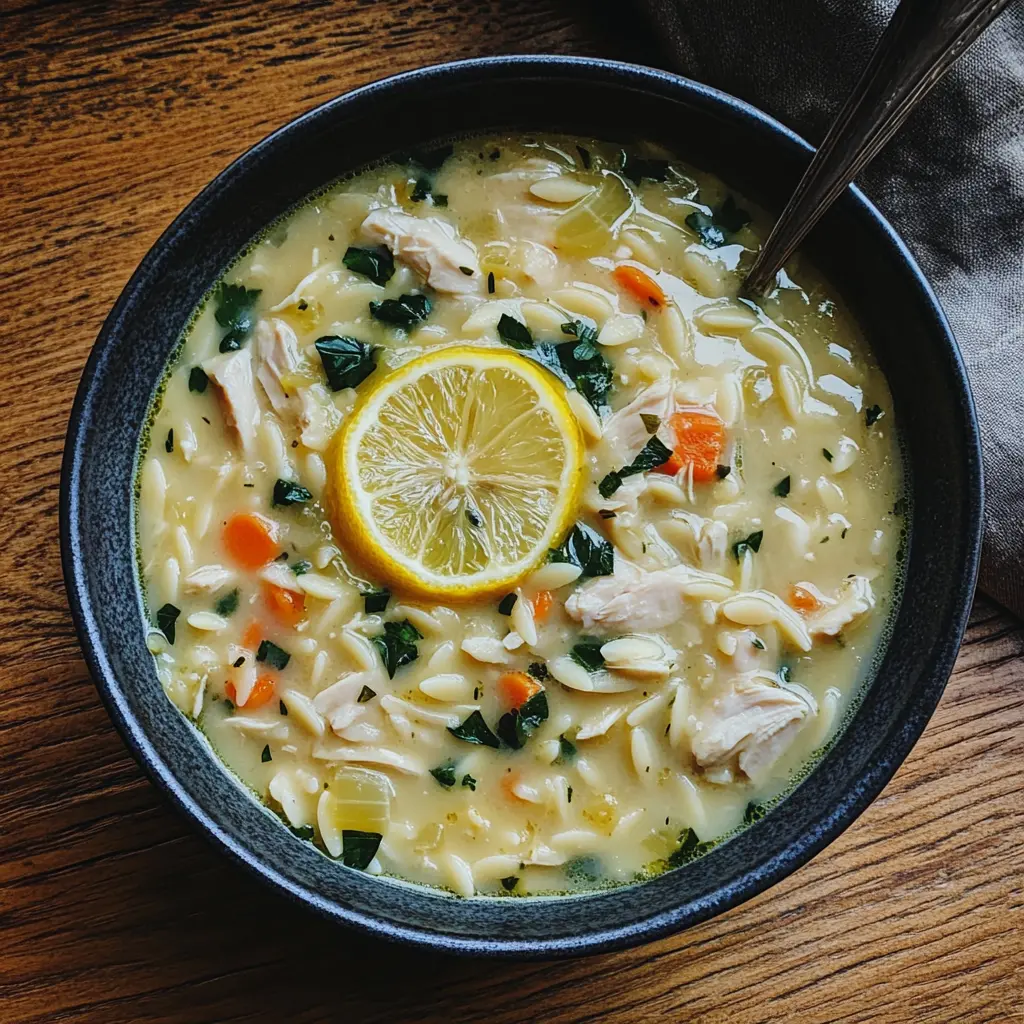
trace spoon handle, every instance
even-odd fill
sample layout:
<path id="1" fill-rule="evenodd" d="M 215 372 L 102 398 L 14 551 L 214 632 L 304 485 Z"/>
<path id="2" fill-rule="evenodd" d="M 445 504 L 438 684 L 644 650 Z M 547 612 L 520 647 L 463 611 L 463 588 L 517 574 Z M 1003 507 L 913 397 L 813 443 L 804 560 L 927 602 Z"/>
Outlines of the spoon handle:
<path id="1" fill-rule="evenodd" d="M 893 135 L 922 98 L 1010 1 L 1006 0 L 902 0 L 879 41 L 862 76 L 812 160 L 747 276 L 744 289 L 751 294 L 763 293 L 772 285 L 779 270 L 824 212 Z"/>

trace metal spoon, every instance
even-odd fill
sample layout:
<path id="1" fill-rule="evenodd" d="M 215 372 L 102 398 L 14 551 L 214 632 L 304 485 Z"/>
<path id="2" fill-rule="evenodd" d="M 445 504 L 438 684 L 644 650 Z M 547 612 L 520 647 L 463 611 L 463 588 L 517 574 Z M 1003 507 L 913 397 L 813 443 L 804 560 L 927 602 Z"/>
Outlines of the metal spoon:
<path id="1" fill-rule="evenodd" d="M 1010 0 L 902 0 L 879 41 L 862 76 L 821 145 L 755 261 L 744 283 L 749 295 L 764 293 L 775 281 L 777 273 L 824 212 L 895 133 L 913 109 L 979 35 L 1007 5 Z"/>

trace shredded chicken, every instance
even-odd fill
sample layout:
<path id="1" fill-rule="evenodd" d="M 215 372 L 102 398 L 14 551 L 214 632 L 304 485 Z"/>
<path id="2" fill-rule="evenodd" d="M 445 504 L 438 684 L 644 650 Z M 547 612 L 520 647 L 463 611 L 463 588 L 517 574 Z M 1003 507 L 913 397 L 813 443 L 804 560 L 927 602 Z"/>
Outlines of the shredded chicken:
<path id="1" fill-rule="evenodd" d="M 791 744 L 808 716 L 817 713 L 812 697 L 778 685 L 767 673 L 754 673 L 732 678 L 706 701 L 697 715 L 691 738 L 691 747 L 695 760 L 714 777 L 728 778 L 728 773 L 734 766 L 754 781 L 761 778 Z"/>
<path id="2" fill-rule="evenodd" d="M 472 248 L 458 238 L 453 227 L 439 218 L 419 218 L 405 213 L 396 207 L 372 211 L 362 223 L 362 232 L 370 239 L 384 244 L 395 257 L 404 261 L 422 274 L 429 285 L 438 291 L 453 294 L 478 293 L 481 288 L 481 273 L 477 256 Z"/>
<path id="3" fill-rule="evenodd" d="M 643 391 L 630 403 L 611 416 L 605 424 L 604 437 L 606 443 L 622 463 L 627 463 L 649 441 L 651 434 L 641 416 L 646 415 L 656 416 L 661 424 L 657 430 L 658 437 L 672 449 L 676 444 L 667 421 L 675 410 L 675 383 L 667 378 L 655 382 Z"/>
<path id="4" fill-rule="evenodd" d="M 874 607 L 874 597 L 870 583 L 867 578 L 860 576 L 853 576 L 846 579 L 840 587 L 833 602 L 817 612 L 806 621 L 810 635 L 836 635 L 846 626 Z"/>
<path id="5" fill-rule="evenodd" d="M 732 592 L 732 582 L 725 577 L 683 565 L 647 572 L 618 559 L 614 575 L 591 580 L 570 596 L 565 605 L 568 614 L 589 629 L 597 626 L 651 631 L 671 624 L 681 618 L 685 610 L 684 597 L 722 599 Z"/>
<path id="6" fill-rule="evenodd" d="M 720 570 L 724 565 L 728 548 L 728 527 L 726 523 L 719 520 L 704 517 L 680 510 L 675 510 L 671 513 L 672 519 L 684 523 L 687 528 L 686 540 L 690 542 L 690 548 L 686 553 L 705 569 Z"/>
<path id="7" fill-rule="evenodd" d="M 260 421 L 260 410 L 253 377 L 252 357 L 247 347 L 235 351 L 221 354 L 204 361 L 202 368 L 214 385 L 227 424 L 237 435 L 246 458 L 252 457 L 254 453 L 256 434 Z"/>
<path id="8" fill-rule="evenodd" d="M 300 439 L 306 447 L 319 451 L 326 447 L 337 425 L 339 416 L 325 387 L 317 383 L 297 385 L 293 380 L 301 369 L 297 338 L 293 330 L 284 320 L 273 318 L 259 321 L 255 329 L 256 375 L 274 411 L 293 422 L 300 433 Z"/>

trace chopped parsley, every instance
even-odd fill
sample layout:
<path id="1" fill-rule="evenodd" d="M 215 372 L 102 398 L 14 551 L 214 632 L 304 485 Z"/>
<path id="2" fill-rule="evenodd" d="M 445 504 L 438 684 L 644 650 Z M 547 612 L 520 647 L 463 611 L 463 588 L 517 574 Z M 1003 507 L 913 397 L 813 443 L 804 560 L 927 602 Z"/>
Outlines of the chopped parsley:
<path id="1" fill-rule="evenodd" d="M 375 691 L 367 685 L 364 684 L 357 698 L 357 703 L 365 703 L 373 699 L 377 695 Z"/>
<path id="2" fill-rule="evenodd" d="M 672 457 L 673 451 L 656 436 L 652 436 L 630 464 L 618 470 L 608 473 L 599 483 L 599 492 L 603 498 L 608 498 L 617 491 L 626 477 L 648 471 L 664 464 Z"/>
<path id="3" fill-rule="evenodd" d="M 477 780 L 469 774 L 463 776 L 461 782 L 461 786 L 469 789 L 474 792 L 476 791 Z"/>
<path id="4" fill-rule="evenodd" d="M 181 613 L 180 609 L 170 603 L 166 603 L 156 612 L 156 622 L 158 627 L 163 633 L 169 644 L 175 643 L 175 631 L 176 621 Z"/>
<path id="5" fill-rule="evenodd" d="M 384 323 L 401 328 L 409 329 L 426 319 L 432 308 L 430 300 L 423 294 L 402 294 L 398 299 L 388 299 L 370 302 L 369 309 L 372 317 Z"/>
<path id="6" fill-rule="evenodd" d="M 204 393 L 207 387 L 209 378 L 205 371 L 199 366 L 193 366 L 190 371 L 188 382 L 189 392 Z"/>
<path id="7" fill-rule="evenodd" d="M 238 668 L 242 666 L 245 662 L 245 656 L 239 656 L 233 663 L 233 667 Z"/>
<path id="8" fill-rule="evenodd" d="M 791 476 L 787 475 L 776 484 L 773 489 L 773 494 L 778 497 L 783 498 L 787 497 L 789 495 L 791 488 Z"/>
<path id="9" fill-rule="evenodd" d="M 729 476 L 732 468 L 728 465 L 718 464 L 716 467 L 716 475 L 718 479 L 724 479 Z"/>
<path id="10" fill-rule="evenodd" d="M 487 724 L 479 710 L 475 710 L 458 726 L 448 728 L 449 733 L 456 738 L 472 744 L 486 746 L 496 749 L 500 748 L 500 741 Z"/>
<path id="11" fill-rule="evenodd" d="M 495 276 L 493 272 L 489 272 L 487 278 L 487 290 L 488 294 L 495 294 Z"/>
<path id="12" fill-rule="evenodd" d="M 510 748 L 521 749 L 529 737 L 550 715 L 546 693 L 541 689 L 521 705 L 502 716 L 498 723 L 497 734 Z"/>
<path id="13" fill-rule="evenodd" d="M 512 892 L 517 887 L 519 880 L 518 876 L 510 875 L 500 879 L 500 883 L 503 889 L 507 892 Z"/>
<path id="14" fill-rule="evenodd" d="M 528 350 L 534 348 L 534 340 L 528 327 L 522 322 L 507 314 L 503 313 L 499 319 L 497 326 L 497 330 L 499 337 L 504 343 L 517 350 Z"/>
<path id="15" fill-rule="evenodd" d="M 876 422 L 885 414 L 879 405 L 875 404 L 865 409 L 865 418 L 866 426 L 870 428 Z"/>
<path id="16" fill-rule="evenodd" d="M 699 857 L 713 848 L 714 842 L 701 842 L 693 830 L 688 828 L 679 835 L 679 847 L 668 857 L 668 862 L 671 867 L 678 867 Z"/>
<path id="17" fill-rule="evenodd" d="M 218 599 L 214 606 L 216 614 L 225 617 L 232 615 L 237 610 L 239 603 L 239 589 L 236 588 Z"/>
<path id="18" fill-rule="evenodd" d="M 288 716 L 288 710 L 283 700 L 279 700 L 279 714 L 286 717 Z"/>
<path id="19" fill-rule="evenodd" d="M 550 678 L 550 674 L 545 664 L 540 662 L 534 662 L 529 665 L 527 669 L 528 674 L 534 678 L 542 681 L 546 679 Z"/>
<path id="20" fill-rule="evenodd" d="M 348 247 L 342 261 L 345 267 L 351 271 L 366 277 L 378 285 L 383 286 L 391 279 L 395 271 L 395 264 L 393 255 L 386 247 Z"/>
<path id="21" fill-rule="evenodd" d="M 312 494 L 308 489 L 292 481 L 278 479 L 274 485 L 272 501 L 272 506 L 281 507 L 302 504 L 312 499 Z"/>
<path id="22" fill-rule="evenodd" d="M 280 671 L 285 669 L 290 660 L 291 655 L 279 646 L 265 639 L 260 642 L 256 656 L 256 661 L 265 663 L 271 667 Z"/>
<path id="23" fill-rule="evenodd" d="M 219 351 L 226 352 L 238 350 L 247 339 L 255 325 L 256 319 L 253 311 L 257 300 L 261 293 L 261 289 L 246 289 L 243 285 L 220 282 L 214 293 L 214 314 L 217 324 L 226 330 L 219 344 Z"/>
<path id="24" fill-rule="evenodd" d="M 708 248 L 717 248 L 726 244 L 730 236 L 740 231 L 751 219 L 748 212 L 737 207 L 731 195 L 727 197 L 718 209 L 709 214 L 699 211 L 695 211 L 686 217 L 685 223 L 698 234 L 702 244 Z"/>
<path id="25" fill-rule="evenodd" d="M 333 391 L 356 387 L 376 369 L 375 355 L 376 349 L 369 344 L 348 336 L 323 336 L 314 343 L 321 360 L 329 385 Z"/>
<path id="26" fill-rule="evenodd" d="M 763 530 L 759 530 L 750 534 L 745 538 L 734 543 L 732 547 L 733 554 L 737 561 L 741 561 L 744 555 L 748 550 L 756 554 L 759 550 L 763 539 Z"/>
<path id="27" fill-rule="evenodd" d="M 370 614 L 382 612 L 386 609 L 392 595 L 390 590 L 385 588 L 363 591 L 360 592 L 364 600 L 364 609 L 366 613 Z"/>
<path id="28" fill-rule="evenodd" d="M 264 746 L 264 747 L 261 753 L 261 762 L 266 763 L 272 761 L 272 755 L 270 749 L 269 744 Z"/>
<path id="29" fill-rule="evenodd" d="M 299 576 L 306 574 L 312 566 L 310 562 L 305 560 L 299 560 L 288 566 L 294 575 Z"/>
<path id="30" fill-rule="evenodd" d="M 661 420 L 657 415 L 646 413 L 639 413 L 640 417 L 648 434 L 651 435 L 655 434 L 661 425 Z"/>
<path id="31" fill-rule="evenodd" d="M 432 184 L 429 178 L 425 176 L 421 176 L 416 181 L 413 189 L 410 195 L 410 201 L 418 203 L 426 199 L 430 196 L 432 189 Z"/>
<path id="32" fill-rule="evenodd" d="M 399 622 L 385 622 L 382 633 L 370 638 L 380 653 L 389 678 L 393 678 L 398 669 L 414 661 L 418 656 L 417 641 L 423 638 L 417 628 L 407 620 Z"/>
<path id="33" fill-rule="evenodd" d="M 577 746 L 563 734 L 559 738 L 559 753 L 556 759 L 555 763 L 563 764 L 572 762 L 577 755 Z"/>
<path id="34" fill-rule="evenodd" d="M 168 453 L 173 453 L 174 449 L 174 432 L 172 427 L 168 431 L 165 441 L 165 451 Z"/>
<path id="35" fill-rule="evenodd" d="M 365 869 L 373 859 L 379 847 L 382 837 L 380 833 L 344 829 L 342 833 L 342 861 L 346 866 L 360 870 Z"/>
<path id="36" fill-rule="evenodd" d="M 456 762 L 453 760 L 449 760 L 444 763 L 434 768 L 430 769 L 430 773 L 443 788 L 450 789 L 456 784 Z"/>
<path id="37" fill-rule="evenodd" d="M 308 841 L 313 839 L 315 835 L 315 830 L 311 825 L 307 824 L 296 826 L 289 826 L 289 830 L 299 839 Z"/>
<path id="38" fill-rule="evenodd" d="M 822 454 L 828 462 L 833 462 L 833 454 L 826 448 L 822 448 Z"/>
<path id="39" fill-rule="evenodd" d="M 614 568 L 614 546 L 585 524 L 576 523 L 561 546 L 549 551 L 549 561 L 557 563 L 566 563 L 578 566 L 582 570 L 581 577 L 594 577 L 613 574 Z"/>
<path id="40" fill-rule="evenodd" d="M 514 593 L 509 593 L 502 598 L 498 605 L 498 610 L 501 615 L 510 615 L 517 601 L 517 595 Z"/>

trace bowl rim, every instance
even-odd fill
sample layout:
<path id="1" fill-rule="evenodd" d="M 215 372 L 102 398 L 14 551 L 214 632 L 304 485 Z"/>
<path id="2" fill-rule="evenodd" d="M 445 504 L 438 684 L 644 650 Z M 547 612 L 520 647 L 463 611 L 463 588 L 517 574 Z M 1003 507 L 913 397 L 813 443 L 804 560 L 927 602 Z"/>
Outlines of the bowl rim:
<path id="1" fill-rule="evenodd" d="M 675 91 L 725 109 L 749 125 L 767 129 L 810 154 L 814 148 L 779 121 L 743 100 L 677 74 L 632 63 L 588 57 L 522 54 L 437 63 L 367 83 L 300 114 L 237 157 L 194 197 L 155 241 L 129 279 L 104 322 L 85 364 L 69 418 L 62 463 L 59 501 L 60 539 L 64 580 L 72 617 L 88 668 L 107 711 L 129 749 L 144 771 L 197 831 L 263 883 L 322 916 L 388 940 L 449 953 L 540 959 L 610 951 L 660 938 L 724 912 L 778 883 L 839 836 L 882 791 L 923 731 L 945 688 L 966 627 L 980 562 L 983 500 L 981 446 L 977 416 L 962 356 L 937 297 L 905 243 L 870 200 L 854 185 L 846 191 L 862 218 L 872 222 L 909 273 L 935 334 L 945 341 L 952 385 L 967 420 L 969 437 L 965 439 L 966 473 L 970 486 L 965 516 L 966 565 L 952 603 L 956 611 L 952 632 L 937 657 L 936 672 L 916 694 L 887 740 L 886 756 L 875 762 L 810 832 L 803 833 L 769 861 L 744 870 L 733 882 L 700 901 L 669 906 L 639 921 L 591 932 L 545 939 L 475 938 L 403 924 L 340 904 L 288 878 L 237 842 L 182 786 L 135 716 L 109 661 L 89 591 L 81 525 L 80 488 L 86 436 L 98 385 L 97 370 L 135 293 L 146 280 L 166 243 L 198 212 L 267 151 L 324 117 L 374 96 L 413 86 L 425 88 L 438 79 L 506 72 L 596 75 L 619 84 Z"/>

